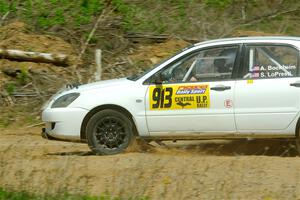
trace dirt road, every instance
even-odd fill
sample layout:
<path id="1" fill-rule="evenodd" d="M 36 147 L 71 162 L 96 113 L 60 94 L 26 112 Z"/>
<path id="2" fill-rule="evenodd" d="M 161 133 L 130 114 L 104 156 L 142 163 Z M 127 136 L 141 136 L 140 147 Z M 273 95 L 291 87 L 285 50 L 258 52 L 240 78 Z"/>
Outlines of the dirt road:
<path id="1" fill-rule="evenodd" d="M 293 141 L 263 140 L 207 141 L 179 142 L 172 144 L 167 142 L 167 147 L 156 147 L 147 152 L 129 152 L 113 156 L 93 156 L 85 144 L 78 144 L 43 140 L 39 135 L 39 129 L 1 130 L 0 132 L 0 186 L 5 188 L 22 189 L 42 193 L 55 193 L 59 192 L 86 193 L 94 195 L 108 193 L 116 196 L 127 197 L 147 196 L 151 199 L 289 199 L 300 199 L 300 158 L 296 156 Z"/>

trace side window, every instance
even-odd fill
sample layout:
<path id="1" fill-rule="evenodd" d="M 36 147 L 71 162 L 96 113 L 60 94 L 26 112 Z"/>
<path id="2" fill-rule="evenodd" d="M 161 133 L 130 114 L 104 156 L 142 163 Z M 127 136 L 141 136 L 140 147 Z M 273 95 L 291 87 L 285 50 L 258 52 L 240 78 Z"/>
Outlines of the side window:
<path id="1" fill-rule="evenodd" d="M 235 60 L 237 54 L 238 46 L 220 47 L 203 50 L 194 53 L 179 60 L 163 69 L 158 72 L 164 83 L 172 83 L 204 81 L 225 80 L 231 78 Z"/>
<path id="2" fill-rule="evenodd" d="M 255 78 L 276 78 L 293 77 L 298 76 L 298 60 L 299 52 L 295 49 L 291 47 L 287 46 L 270 45 L 264 46 L 246 46 L 246 50 L 247 54 L 246 59 L 247 59 L 245 67 L 242 74 L 244 79 Z"/>

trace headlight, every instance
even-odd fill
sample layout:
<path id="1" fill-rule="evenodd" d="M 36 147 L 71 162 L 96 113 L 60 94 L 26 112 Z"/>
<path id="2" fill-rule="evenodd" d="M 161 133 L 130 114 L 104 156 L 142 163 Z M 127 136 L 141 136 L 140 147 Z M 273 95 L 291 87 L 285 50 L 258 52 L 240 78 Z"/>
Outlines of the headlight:
<path id="1" fill-rule="evenodd" d="M 51 107 L 52 108 L 59 108 L 66 107 L 70 104 L 76 99 L 79 97 L 80 93 L 69 93 L 71 94 L 67 94 L 62 96 L 55 100 Z"/>
<path id="2" fill-rule="evenodd" d="M 58 90 L 58 92 L 57 92 L 53 95 L 45 102 L 44 103 L 41 108 L 42 111 L 46 109 L 49 105 L 52 100 L 56 98 L 55 97 L 59 96 L 62 92 L 67 91 L 67 90 L 66 86 L 63 87 Z"/>

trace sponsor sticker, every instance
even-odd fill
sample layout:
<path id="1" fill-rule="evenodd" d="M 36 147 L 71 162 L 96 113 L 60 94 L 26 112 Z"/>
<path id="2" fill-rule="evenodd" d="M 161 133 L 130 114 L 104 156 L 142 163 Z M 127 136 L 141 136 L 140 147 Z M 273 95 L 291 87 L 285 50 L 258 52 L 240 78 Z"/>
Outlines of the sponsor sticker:
<path id="1" fill-rule="evenodd" d="M 233 104 L 232 100 L 228 99 L 227 98 L 224 102 L 224 106 L 227 108 L 232 108 Z"/>
<path id="2" fill-rule="evenodd" d="M 295 76 L 297 68 L 296 65 L 256 65 L 252 67 L 251 73 L 251 77 L 254 78 L 268 78 L 285 77 L 291 77 Z"/>
<path id="3" fill-rule="evenodd" d="M 247 84 L 253 84 L 253 79 L 249 79 L 251 80 L 247 80 Z"/>
<path id="4" fill-rule="evenodd" d="M 149 94 L 150 100 L 150 110 L 163 110 L 184 109 L 191 109 L 210 108 L 210 94 L 209 85 L 166 85 L 164 86 L 150 86 Z"/>

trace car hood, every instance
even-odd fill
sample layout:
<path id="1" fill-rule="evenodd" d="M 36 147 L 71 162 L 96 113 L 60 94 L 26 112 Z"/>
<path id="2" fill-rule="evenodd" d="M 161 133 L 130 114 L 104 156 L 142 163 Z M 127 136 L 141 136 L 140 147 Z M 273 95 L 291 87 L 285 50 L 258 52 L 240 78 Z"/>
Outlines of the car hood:
<path id="1" fill-rule="evenodd" d="M 64 95 L 71 93 L 77 92 L 81 93 L 82 92 L 86 92 L 95 89 L 105 88 L 110 87 L 125 86 L 130 84 L 131 85 L 135 83 L 134 81 L 129 80 L 126 78 L 122 78 L 118 79 L 114 79 L 102 81 L 76 86 L 71 86 L 72 88 L 71 90 L 69 85 L 69 87 L 64 87 L 60 90 L 54 95 L 42 106 L 42 110 L 46 109 L 47 107 L 48 106 L 49 106 L 58 98 Z"/>
<path id="2" fill-rule="evenodd" d="M 131 84 L 134 82 L 132 81 L 131 81 L 126 78 L 122 78 L 118 79 L 115 79 L 100 81 L 92 83 L 81 85 L 72 89 L 72 92 L 80 92 L 90 90 L 102 88 L 106 87 L 119 86 L 117 85 Z"/>

